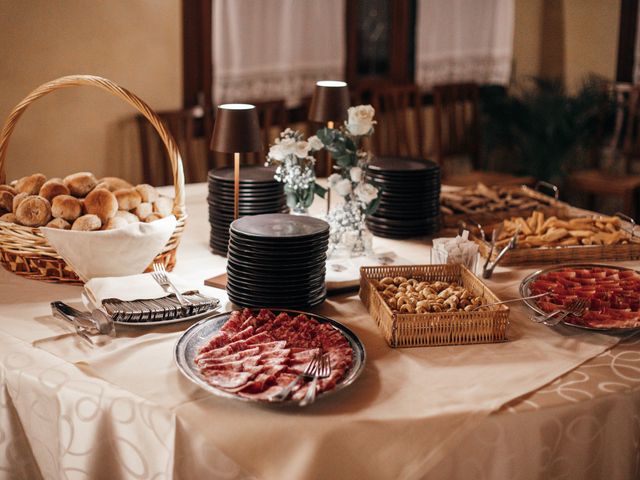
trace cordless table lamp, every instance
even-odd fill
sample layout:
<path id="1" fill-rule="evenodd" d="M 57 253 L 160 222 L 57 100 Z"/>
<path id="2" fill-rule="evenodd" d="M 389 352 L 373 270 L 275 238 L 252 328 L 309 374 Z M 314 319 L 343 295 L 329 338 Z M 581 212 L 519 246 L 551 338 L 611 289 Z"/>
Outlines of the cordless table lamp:
<path id="1" fill-rule="evenodd" d="M 258 116 L 254 105 L 237 103 L 218 105 L 210 147 L 214 151 L 224 153 L 233 153 L 234 157 L 234 220 L 239 217 L 240 160 L 240 153 L 262 152 L 262 146 Z"/>
<path id="2" fill-rule="evenodd" d="M 333 128 L 337 123 L 338 125 L 347 120 L 349 104 L 349 93 L 346 82 L 330 80 L 317 81 L 311 102 L 308 119 L 313 122 L 325 124 L 329 128 Z M 332 175 L 332 161 L 331 156 L 327 151 L 327 165 L 326 176 Z M 327 213 L 329 212 L 331 199 L 330 189 L 327 190 Z"/>

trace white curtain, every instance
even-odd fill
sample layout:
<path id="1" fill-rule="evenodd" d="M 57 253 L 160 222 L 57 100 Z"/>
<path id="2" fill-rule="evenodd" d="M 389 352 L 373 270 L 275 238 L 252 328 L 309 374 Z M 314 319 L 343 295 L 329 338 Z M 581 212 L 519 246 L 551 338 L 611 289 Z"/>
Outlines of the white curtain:
<path id="1" fill-rule="evenodd" d="M 212 40 L 213 44 L 213 97 L 216 103 L 261 100 L 285 99 L 289 107 L 298 104 L 301 98 L 312 93 L 317 79 L 342 79 L 344 75 L 345 57 L 345 9 L 344 0 L 213 0 Z"/>
<path id="2" fill-rule="evenodd" d="M 468 82 L 502 84 L 507 84 L 510 78 L 513 47 L 514 17 L 515 11 L 514 0 L 419 0 L 416 39 L 416 81 L 421 87 L 428 88 L 438 84 Z"/>

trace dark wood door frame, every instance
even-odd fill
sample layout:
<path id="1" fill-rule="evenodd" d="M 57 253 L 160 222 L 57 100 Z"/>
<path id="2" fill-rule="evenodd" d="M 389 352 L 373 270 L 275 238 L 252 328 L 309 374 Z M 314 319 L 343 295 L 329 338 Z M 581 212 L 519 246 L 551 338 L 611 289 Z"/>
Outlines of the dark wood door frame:
<path id="1" fill-rule="evenodd" d="M 212 77 L 213 73 L 212 56 L 212 0 L 182 0 L 183 82 L 183 107 L 187 108 L 199 105 L 207 107 L 212 106 Z"/>
<path id="2" fill-rule="evenodd" d="M 637 20 L 638 18 L 638 0 L 621 0 L 618 47 L 616 80 L 619 82 L 624 82 L 633 83 L 633 73 L 636 50 Z"/>

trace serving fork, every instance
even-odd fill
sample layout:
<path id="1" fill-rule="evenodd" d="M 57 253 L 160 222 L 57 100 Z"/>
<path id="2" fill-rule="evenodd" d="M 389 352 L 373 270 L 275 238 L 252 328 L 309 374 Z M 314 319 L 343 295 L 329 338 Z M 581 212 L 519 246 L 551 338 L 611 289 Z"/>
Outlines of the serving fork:
<path id="1" fill-rule="evenodd" d="M 311 382 L 303 399 L 299 403 L 300 406 L 303 407 L 310 404 L 314 402 L 316 397 L 317 383 L 319 378 L 326 378 L 330 376 L 331 372 L 330 357 L 328 353 L 326 353 L 321 356 L 319 364 L 314 374 Z"/>
<path id="2" fill-rule="evenodd" d="M 312 359 L 302 373 L 297 375 L 295 379 L 288 384 L 279 392 L 271 397 L 270 400 L 278 402 L 286 400 L 297 385 L 305 378 L 314 378 L 320 365 L 322 356 L 322 352 L 319 350 L 314 355 Z"/>
<path id="3" fill-rule="evenodd" d="M 165 268 L 164 264 L 155 262 L 153 265 L 154 270 L 151 274 L 153 278 L 166 292 L 170 293 L 174 293 L 179 302 L 182 307 L 188 307 L 190 304 L 190 302 L 184 298 L 184 297 L 171 281 L 168 276 Z"/>
<path id="4" fill-rule="evenodd" d="M 547 326 L 553 326 L 557 325 L 570 315 L 579 317 L 583 314 L 589 304 L 589 300 L 585 298 L 579 298 L 571 301 L 564 309 L 556 310 L 542 317 L 533 319 L 538 323 L 541 323 Z"/>

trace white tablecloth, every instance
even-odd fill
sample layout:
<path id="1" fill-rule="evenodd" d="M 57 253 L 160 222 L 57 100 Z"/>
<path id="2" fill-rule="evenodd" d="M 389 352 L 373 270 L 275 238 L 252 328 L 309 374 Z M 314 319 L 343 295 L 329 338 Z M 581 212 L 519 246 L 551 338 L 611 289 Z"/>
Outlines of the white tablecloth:
<path id="1" fill-rule="evenodd" d="M 370 358 L 363 376 L 350 388 L 303 411 L 264 408 L 213 398 L 182 378 L 173 364 L 172 347 L 186 324 L 151 329 L 121 328 L 116 341 L 93 350 L 70 334 L 65 324 L 48 316 L 50 300 L 78 301 L 80 288 L 29 281 L 1 271 L 0 280 L 0 478 L 220 478 L 578 478 L 636 478 L 640 477 L 640 344 L 637 340 L 589 334 L 565 328 L 553 330 L 529 322 L 523 307 L 513 307 L 510 341 L 504 344 L 393 350 L 387 347 L 355 294 L 332 298 L 317 311 L 342 321 L 362 338 Z M 192 185 L 186 190 L 190 219 L 179 250 L 177 273 L 196 284 L 224 270 L 225 260 L 209 253 L 205 185 Z M 421 240 L 403 242 L 375 239 L 375 249 L 393 251 L 418 263 L 429 263 L 428 246 Z M 515 297 L 520 280 L 529 270 L 498 269 L 489 285 L 502 298 Z M 200 287 L 208 292 L 227 300 L 222 291 Z"/>

